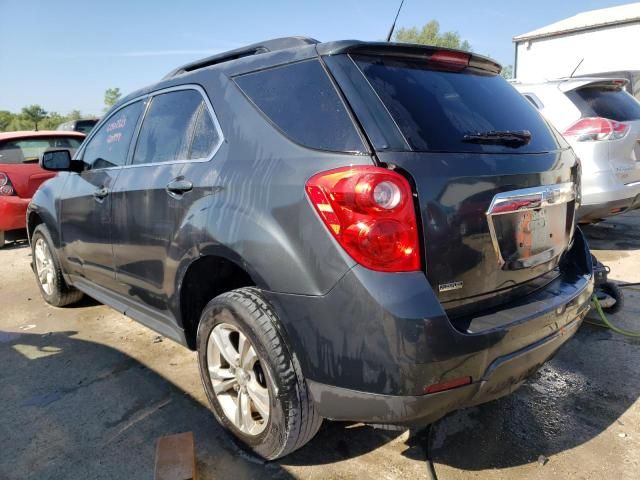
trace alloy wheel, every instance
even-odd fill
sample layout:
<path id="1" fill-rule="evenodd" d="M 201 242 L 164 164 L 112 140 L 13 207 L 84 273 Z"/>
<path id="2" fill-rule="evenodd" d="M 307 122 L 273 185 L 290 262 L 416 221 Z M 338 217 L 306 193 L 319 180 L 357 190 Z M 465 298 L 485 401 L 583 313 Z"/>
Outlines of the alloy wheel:
<path id="1" fill-rule="evenodd" d="M 226 323 L 222 323 L 215 326 L 211 332 L 207 344 L 207 365 L 214 393 L 226 417 L 243 433 L 255 436 L 263 432 L 267 426 L 270 415 L 270 402 L 267 373 L 261 361 L 249 339 L 235 326 Z"/>
<path id="2" fill-rule="evenodd" d="M 36 272 L 42 288 L 47 295 L 51 295 L 54 291 L 55 273 L 55 269 L 51 252 L 45 240 L 41 237 L 39 237 L 36 242 L 34 250 Z"/>

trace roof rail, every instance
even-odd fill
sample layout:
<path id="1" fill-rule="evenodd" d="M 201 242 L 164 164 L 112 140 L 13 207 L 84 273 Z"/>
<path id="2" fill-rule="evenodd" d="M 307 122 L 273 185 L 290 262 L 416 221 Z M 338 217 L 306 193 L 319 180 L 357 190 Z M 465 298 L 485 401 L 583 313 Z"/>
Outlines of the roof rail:
<path id="1" fill-rule="evenodd" d="M 250 45 L 211 56 L 186 64 L 175 69 L 165 76 L 163 80 L 171 78 L 184 73 L 193 71 L 210 66 L 244 57 L 290 48 L 316 44 L 320 41 L 307 37 L 293 36 L 279 38 L 256 43 Z"/>

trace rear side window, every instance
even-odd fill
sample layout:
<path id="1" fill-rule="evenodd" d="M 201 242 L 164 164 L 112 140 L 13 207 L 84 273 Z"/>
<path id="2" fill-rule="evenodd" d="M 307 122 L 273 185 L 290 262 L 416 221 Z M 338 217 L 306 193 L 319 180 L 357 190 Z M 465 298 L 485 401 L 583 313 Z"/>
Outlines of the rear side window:
<path id="1" fill-rule="evenodd" d="M 293 141 L 307 147 L 323 150 L 350 152 L 358 152 L 364 149 L 362 142 L 344 105 L 323 68 L 317 60 L 308 60 L 301 62 L 243 75 L 235 78 L 235 82 L 268 119 Z"/>
<path id="2" fill-rule="evenodd" d="M 91 138 L 84 151 L 83 158 L 84 163 L 91 169 L 97 169 L 121 166 L 126 163 L 129 148 L 134 131 L 141 113 L 143 105 L 143 101 L 138 101 L 123 108 L 107 119 L 93 137 Z"/>
<path id="3" fill-rule="evenodd" d="M 617 121 L 627 121 L 640 120 L 640 103 L 626 91 L 617 87 L 608 88 L 600 86 L 582 88 L 565 93 L 579 109 L 584 117 L 601 117 Z"/>
<path id="4" fill-rule="evenodd" d="M 133 159 L 133 164 L 159 163 L 180 160 L 199 159 L 206 158 L 212 153 L 213 149 L 219 138 L 204 100 L 201 94 L 195 90 L 188 89 L 165 93 L 154 96 L 144 118 L 138 139 Z"/>
<path id="5" fill-rule="evenodd" d="M 353 58 L 386 107 L 414 151 L 512 153 L 526 153 L 552 151 L 559 148 L 547 124 L 529 101 L 498 75 L 467 69 L 461 72 L 434 70 L 419 60 L 357 55 Z M 526 145 L 521 145 L 516 148 L 504 145 L 470 143 L 463 141 L 465 135 L 497 131 L 514 131 L 525 130 L 531 132 L 531 141 Z"/>

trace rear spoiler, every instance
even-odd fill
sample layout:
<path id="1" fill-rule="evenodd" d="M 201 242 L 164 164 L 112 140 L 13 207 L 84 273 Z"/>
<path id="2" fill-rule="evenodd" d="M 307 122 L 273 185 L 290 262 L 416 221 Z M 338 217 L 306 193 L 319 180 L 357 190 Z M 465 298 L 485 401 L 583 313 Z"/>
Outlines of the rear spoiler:
<path id="1" fill-rule="evenodd" d="M 624 89 L 629 84 L 629 80 L 624 78 L 613 78 L 591 77 L 584 77 L 582 78 L 573 78 L 561 79 L 558 88 L 564 93 L 586 87 L 603 87 Z"/>
<path id="2" fill-rule="evenodd" d="M 499 74 L 502 69 L 501 65 L 489 58 L 469 52 L 459 50 L 426 45 L 416 44 L 385 42 L 364 42 L 352 40 L 343 41 L 320 43 L 315 46 L 319 54 L 325 56 L 341 54 L 355 53 L 367 55 L 384 56 L 405 57 L 428 61 L 433 54 L 441 52 L 443 54 L 449 53 L 453 55 L 467 54 L 469 57 L 468 67 L 479 69 L 495 74 Z"/>

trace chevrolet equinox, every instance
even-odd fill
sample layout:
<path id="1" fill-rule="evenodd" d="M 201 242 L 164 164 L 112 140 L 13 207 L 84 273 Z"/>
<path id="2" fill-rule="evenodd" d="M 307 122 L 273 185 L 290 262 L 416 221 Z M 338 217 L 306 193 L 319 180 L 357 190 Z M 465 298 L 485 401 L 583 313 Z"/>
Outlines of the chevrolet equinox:
<path id="1" fill-rule="evenodd" d="M 417 45 L 347 41 L 324 43 L 295 36 L 268 41 L 196 61 L 176 69 L 158 83 L 125 97 L 106 114 L 73 156 L 62 148 L 43 153 L 42 167 L 61 173 L 38 190 L 27 213 L 34 272 L 44 299 L 53 306 L 66 306 L 88 295 L 197 352 L 202 382 L 215 417 L 225 428 L 267 460 L 284 456 L 310 441 L 324 418 L 380 425 L 418 426 L 428 424 L 456 409 L 489 401 L 514 391 L 574 334 L 589 307 L 593 271 L 585 239 L 575 226 L 580 166 L 572 150 L 531 104 L 499 75 L 500 66 L 487 58 L 465 52 Z"/>

